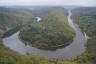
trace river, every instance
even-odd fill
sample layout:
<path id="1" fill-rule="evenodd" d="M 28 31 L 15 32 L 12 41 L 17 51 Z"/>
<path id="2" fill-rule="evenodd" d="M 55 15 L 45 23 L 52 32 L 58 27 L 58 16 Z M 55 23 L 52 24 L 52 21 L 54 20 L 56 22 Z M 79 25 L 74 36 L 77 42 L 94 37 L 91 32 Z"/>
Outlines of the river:
<path id="1" fill-rule="evenodd" d="M 51 51 L 41 50 L 34 47 L 28 46 L 30 45 L 25 46 L 24 42 L 23 44 L 21 40 L 20 42 L 19 36 L 18 38 L 19 32 L 16 33 L 9 37 L 3 39 L 4 45 L 9 48 L 19 53 L 24 54 L 28 53 L 32 54 L 30 53 L 34 54 L 38 54 L 45 57 L 50 58 L 52 58 L 62 60 L 66 60 L 71 59 L 82 54 L 85 50 L 85 44 L 86 40 L 84 40 L 84 37 L 82 33 L 78 27 L 77 28 L 76 24 L 74 24 L 71 18 L 72 14 L 71 11 L 68 11 L 68 21 L 69 25 L 73 28 L 76 33 L 76 36 L 75 36 L 73 41 L 70 45 L 66 47 L 61 49 L 57 49 L 56 51 Z"/>

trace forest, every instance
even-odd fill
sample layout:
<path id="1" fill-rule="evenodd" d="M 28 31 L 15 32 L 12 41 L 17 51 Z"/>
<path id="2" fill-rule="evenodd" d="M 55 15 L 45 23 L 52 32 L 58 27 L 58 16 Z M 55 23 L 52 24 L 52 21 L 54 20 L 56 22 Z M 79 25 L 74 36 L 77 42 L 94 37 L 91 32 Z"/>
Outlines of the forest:
<path id="1" fill-rule="evenodd" d="M 80 64 L 95 64 L 96 62 L 96 50 L 95 52 L 96 46 L 96 28 L 95 30 L 96 24 L 96 7 L 80 7 L 82 8 L 77 8 L 72 10 L 73 13 L 73 17 L 72 17 L 75 23 L 78 24 L 82 31 L 82 32 L 86 32 L 86 34 L 87 34 L 89 38 L 85 46 L 86 46 L 86 52 L 80 56 L 78 57 L 76 58 L 78 59 L 74 59 Z"/>
<path id="2" fill-rule="evenodd" d="M 35 22 L 28 24 L 24 27 L 23 28 L 20 33 L 20 37 L 22 40 L 23 41 L 27 44 L 29 44 L 33 46 L 34 47 L 36 47 L 42 49 L 49 49 L 51 50 L 56 49 L 67 46 L 68 45 L 71 43 L 75 34 L 74 30 L 68 25 L 67 17 L 67 13 L 65 9 L 65 12 L 64 9 L 60 8 L 49 8 L 47 9 L 45 8 L 42 10 L 33 11 L 33 15 L 35 16 L 37 15 L 41 17 L 42 19 L 41 21 L 37 22 Z"/>
<path id="3" fill-rule="evenodd" d="M 16 28 L 16 26 L 21 25 L 23 26 L 22 29 L 17 29 L 17 31 L 19 30 L 21 31 L 19 35 L 22 41 L 26 42 L 27 40 L 28 44 L 35 44 L 33 45 L 38 46 L 46 46 L 50 45 L 50 47 L 54 45 L 61 45 L 63 42 L 63 44 L 68 43 L 68 45 L 72 43 L 68 40 L 71 40 L 71 42 L 75 34 L 71 27 L 68 25 L 67 20 L 67 10 L 65 9 L 62 10 L 62 8 L 56 9 L 58 8 L 52 9 L 54 8 L 48 9 L 46 12 L 46 8 L 43 12 L 41 9 L 41 11 L 39 10 L 40 13 L 36 14 L 38 11 L 33 11 L 33 12 L 28 9 L 22 9 L 8 8 L 0 7 L 0 64 L 96 64 L 96 31 L 95 26 L 96 28 L 96 8 L 94 7 L 86 7 L 76 8 L 72 10 L 72 18 L 74 23 L 78 24 L 78 25 L 82 32 L 85 32 L 89 37 L 88 41 L 85 44 L 86 50 L 82 55 L 78 56 L 77 57 L 70 60 L 64 60 L 54 59 L 46 58 L 42 56 L 35 54 L 28 54 L 24 55 L 20 54 L 19 53 L 12 50 L 7 47 L 4 46 L 2 36 L 3 35 L 6 33 L 11 32 L 10 34 L 11 35 L 15 32 L 17 32 L 12 28 Z M 38 15 L 43 19 L 39 22 L 36 22 L 36 20 L 35 16 L 36 16 Z M 48 44 L 44 44 L 45 41 Z M 15 31 L 10 31 L 11 29 Z M 50 39 L 51 39 L 51 41 L 47 41 Z M 37 42 L 35 39 L 38 39 Z M 45 38 L 48 37 L 49 35 L 49 38 Z M 33 43 L 33 39 L 34 40 L 34 43 Z M 40 42 L 41 44 L 37 43 Z M 8 35 L 9 37 L 9 34 L 7 34 Z M 27 38 L 24 37 L 26 36 Z M 50 13 L 52 14 L 49 14 Z M 61 40 L 58 40 L 59 39 Z M 69 44 L 68 42 L 69 41 Z M 58 43 L 59 42 L 61 43 Z"/>

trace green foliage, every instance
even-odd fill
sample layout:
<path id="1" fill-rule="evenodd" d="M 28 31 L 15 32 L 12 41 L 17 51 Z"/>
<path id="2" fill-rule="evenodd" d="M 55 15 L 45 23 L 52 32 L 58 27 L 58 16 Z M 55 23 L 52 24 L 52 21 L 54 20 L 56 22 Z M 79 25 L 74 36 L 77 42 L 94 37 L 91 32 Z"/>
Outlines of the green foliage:
<path id="1" fill-rule="evenodd" d="M 0 29 L 7 30 L 18 25 L 19 24 L 21 24 L 32 23 L 32 22 L 34 18 L 32 15 L 32 11 L 30 10 L 24 9 L 20 9 L 8 8 L 0 7 Z"/>
<path id="2" fill-rule="evenodd" d="M 29 44 L 33 44 L 31 45 L 38 48 L 49 49 L 56 49 L 62 46 L 64 47 L 71 43 L 72 40 L 74 36 L 74 32 L 70 26 L 68 25 L 67 18 L 67 13 L 66 15 L 64 9 L 57 9 L 59 8 L 55 9 L 53 8 L 51 9 L 45 9 L 47 10 L 38 11 L 38 15 L 43 18 L 42 19 L 42 20 L 38 22 L 34 22 L 31 24 L 23 28 L 23 30 L 21 30 L 20 35 L 20 37 L 21 39 Z M 34 11 L 33 13 L 35 13 Z M 39 14 L 40 11 L 40 15 Z"/>
<path id="3" fill-rule="evenodd" d="M 55 60 L 51 59 L 47 59 L 41 56 L 35 54 L 21 55 L 18 53 L 14 52 L 11 50 L 7 48 L 3 45 L 1 39 L 0 42 L 0 64 L 76 64 L 72 61 L 63 61 L 57 60 L 53 59 Z"/>
<path id="4" fill-rule="evenodd" d="M 2 38 L 8 37 L 20 30 L 22 27 L 23 26 L 19 25 L 9 30 L 3 34 Z"/>
<path id="5" fill-rule="evenodd" d="M 42 28 L 39 28 L 40 25 L 34 22 L 34 25 L 32 23 L 33 23 L 32 21 L 35 19 L 31 16 L 32 14 L 30 13 L 32 12 L 24 9 L 12 9 L 0 7 L 0 29 L 4 30 L 8 30 L 5 34 L 5 36 L 9 36 L 20 29 L 22 27 L 17 25 L 20 25 L 27 26 L 27 27 L 22 28 L 27 30 L 31 29 L 34 30 L 33 32 L 39 33 L 37 32 L 42 30 L 40 29 Z M 47 59 L 41 56 L 33 54 L 23 55 L 20 54 L 13 51 L 9 49 L 4 46 L 1 40 L 0 41 L 0 64 L 74 64 L 74 62 L 70 61 L 63 61 L 52 59 Z M 66 31 L 67 30 L 71 31 L 72 29 L 69 28 L 71 27 L 66 27 Z M 33 25 L 31 27 L 31 28 L 28 28 L 31 26 L 29 24 Z M 38 26 L 37 28 L 36 28 L 36 26 L 35 25 L 39 25 Z M 2 34 L 0 32 L 0 38 Z M 37 44 L 41 46 L 43 44 Z M 62 32 L 64 30 L 61 30 L 62 28 L 61 29 L 59 28 Z M 44 47 L 46 44 L 43 43 Z M 40 36 L 38 35 L 36 38 L 37 38 Z M 49 23 L 51 24 L 50 27 L 52 27 L 51 25 L 53 24 Z M 43 23 L 40 24 L 44 25 Z M 57 31 L 59 30 L 56 30 L 56 27 L 55 30 Z M 27 25 L 29 25 L 29 27 L 28 27 Z M 45 32 L 44 36 L 46 34 Z M 35 28 L 37 29 L 35 29 L 32 28 Z M 53 31 L 52 33 L 54 34 Z M 58 36 L 57 34 L 56 36 Z"/>
<path id="6" fill-rule="evenodd" d="M 83 33 L 85 31 L 88 35 L 94 37 L 92 36 L 96 36 L 96 28 L 95 30 L 96 24 L 96 8 L 95 7 L 89 8 L 91 7 L 87 8 L 78 8 L 73 10 L 72 13 L 73 11 L 73 15 L 74 23 L 75 21 L 78 25 L 79 23 L 79 27 L 82 29 Z"/>
<path id="7" fill-rule="evenodd" d="M 81 8 L 75 9 L 71 12 L 73 12 L 73 16 L 74 22 L 76 22 L 82 30 L 84 32 L 86 32 L 89 37 L 92 37 L 87 41 L 86 48 L 86 52 L 80 56 L 79 56 L 75 59 L 73 60 L 78 64 L 96 64 L 96 8 L 94 7 L 90 8 L 90 7 L 86 8 Z"/>
<path id="8" fill-rule="evenodd" d="M 96 64 L 96 30 L 95 30 L 95 26 L 96 26 L 95 20 L 96 20 L 96 18 L 95 18 L 95 13 L 96 13 L 96 11 L 95 8 L 83 8 L 83 11 L 82 11 L 82 8 L 78 9 L 77 10 L 75 9 L 75 11 L 73 12 L 73 19 L 74 19 L 74 21 L 79 25 L 80 28 L 82 29 L 82 31 L 87 32 L 88 35 L 91 36 L 91 39 L 88 40 L 87 44 L 86 44 L 86 52 L 80 56 L 76 57 L 74 60 L 71 61 L 60 61 L 60 60 L 56 60 L 55 59 L 53 60 L 53 59 L 47 59 L 41 56 L 43 56 L 35 55 L 35 54 L 21 55 L 19 53 L 17 53 L 11 50 L 10 50 L 3 45 L 1 40 L 0 40 L 0 64 Z M 46 16 L 44 17 L 44 20 L 42 20 L 42 22 L 41 21 L 37 23 L 34 22 L 33 24 L 32 23 L 31 24 L 27 26 L 26 24 L 26 27 L 23 28 L 22 33 L 24 31 L 24 34 L 28 35 L 26 37 L 28 36 L 30 38 L 32 37 L 30 36 L 32 34 L 32 36 L 36 35 L 35 38 L 40 38 L 43 30 L 45 30 L 46 28 L 49 29 L 50 28 L 50 30 L 46 30 L 48 33 L 47 33 L 47 36 L 51 34 L 51 35 L 57 35 L 59 33 L 60 30 L 62 32 L 64 31 L 62 29 L 67 30 L 68 29 L 69 30 L 69 32 L 64 32 L 64 36 L 66 33 L 67 35 L 70 34 L 71 35 L 70 33 L 71 29 L 70 29 L 70 26 L 69 29 L 68 29 L 68 27 L 64 26 L 64 28 L 61 28 L 60 25 L 63 25 L 63 22 L 61 21 L 60 23 L 62 23 L 62 24 L 59 25 L 58 22 L 56 22 L 57 20 L 61 20 L 61 19 L 57 19 L 58 18 L 58 15 L 61 16 L 61 14 L 60 15 L 59 14 L 54 17 L 54 15 L 52 14 L 53 16 L 51 16 L 49 17 L 49 16 Z M 43 45 L 43 46 L 46 46 L 46 44 L 43 43 L 43 44 L 38 44 L 39 46 L 42 46 Z M 43 36 L 46 36 L 46 32 L 43 32 L 44 33 Z M 25 35 L 22 34 L 20 34 L 20 36 L 24 36 L 25 37 Z M 53 30 L 53 26 L 55 26 L 56 28 L 54 28 L 54 30 Z M 0 9 L 1 12 L 2 10 L 4 11 L 5 9 L 2 9 L 2 10 Z M 51 23 L 49 22 L 51 20 L 52 22 Z M 55 30 L 56 33 L 54 33 L 54 30 Z M 52 18 L 55 18 L 56 20 L 53 19 Z M 65 20 L 65 24 L 66 24 L 66 20 Z M 56 23 L 56 26 L 55 25 L 54 23 Z M 58 25 L 59 27 L 56 27 Z M 56 30 L 56 28 L 59 30 Z M 62 18 L 64 17 L 62 16 Z M 62 19 L 63 21 L 64 19 Z M 55 21 L 53 22 L 53 20 Z M 62 33 L 60 33 L 61 35 Z M 36 34 L 38 34 L 37 36 Z M 94 11 L 94 14 L 93 11 Z M 65 18 L 66 18 L 66 15 Z M 6 11 L 8 11 L 6 10 Z M 45 21 L 47 21 L 45 22 Z M 47 24 L 45 25 L 45 24 Z M 1 25 L 0 26 L 1 27 Z M 46 25 L 48 25 L 46 26 Z M 52 25 L 54 25 L 52 26 Z M 51 31 L 53 31 L 51 32 Z M 27 33 L 27 32 L 29 32 Z M 37 33 L 35 34 L 35 33 Z M 67 34 L 67 33 L 69 33 Z M 21 13 L 21 12 L 20 12 Z M 57 13 L 57 12 L 56 12 Z M 45 13 L 44 13 L 45 14 Z M 43 14 L 42 14 L 43 15 Z M 49 14 L 50 15 L 50 14 Z M 79 16 L 80 15 L 80 16 Z M 43 16 L 42 16 L 43 17 Z M 45 18 L 46 17 L 46 18 Z M 47 17 L 48 17 L 48 18 Z M 52 18 L 51 18 L 52 17 Z M 60 17 L 61 18 L 61 17 Z M 50 19 L 49 19 L 50 18 Z M 49 21 L 48 21 L 49 20 Z M 89 21 L 90 20 L 90 21 Z M 47 22 L 47 23 L 46 23 Z M 52 23 L 53 23 L 53 24 Z M 3 24 L 2 24 L 3 25 Z M 59 28 L 60 27 L 60 28 Z M 66 28 L 65 27 L 66 27 Z M 57 32 L 56 31 L 57 31 Z M 73 32 L 73 31 L 72 31 Z M 2 35 L 2 34 L 1 34 Z M 56 37 L 56 36 L 55 36 Z M 1 39 L 1 38 L 0 38 Z M 26 39 L 27 40 L 27 39 Z M 29 41 L 29 40 L 28 40 Z M 40 41 L 39 41 L 40 42 Z M 33 42 L 32 42 L 33 43 Z"/>
<path id="9" fill-rule="evenodd" d="M 19 54 L 8 49 L 9 48 L 4 47 L 4 44 L 3 46 L 1 40 L 0 42 L 0 64 L 32 64 L 30 60 L 25 56 Z"/>

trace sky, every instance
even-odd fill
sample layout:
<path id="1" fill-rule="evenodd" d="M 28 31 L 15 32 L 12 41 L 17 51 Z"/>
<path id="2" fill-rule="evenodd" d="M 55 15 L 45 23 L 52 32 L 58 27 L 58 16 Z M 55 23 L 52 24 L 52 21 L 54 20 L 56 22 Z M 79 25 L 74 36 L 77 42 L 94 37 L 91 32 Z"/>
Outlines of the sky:
<path id="1" fill-rule="evenodd" d="M 42 6 L 45 5 L 54 6 L 58 6 L 71 5 L 84 6 L 96 6 L 96 0 L 0 0 L 0 6 L 15 6 L 13 5 L 22 6 L 25 5 L 23 6 L 27 5 L 30 6 L 30 5 L 34 6 L 32 5 L 38 5 Z"/>

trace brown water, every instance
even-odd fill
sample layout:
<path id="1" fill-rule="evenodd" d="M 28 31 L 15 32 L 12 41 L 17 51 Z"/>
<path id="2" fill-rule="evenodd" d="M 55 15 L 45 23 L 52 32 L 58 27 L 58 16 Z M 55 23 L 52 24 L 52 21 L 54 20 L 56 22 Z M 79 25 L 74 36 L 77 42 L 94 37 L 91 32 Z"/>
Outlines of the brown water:
<path id="1" fill-rule="evenodd" d="M 16 33 L 9 37 L 3 39 L 4 44 L 7 48 L 8 47 L 13 50 L 22 54 L 30 53 L 34 54 L 38 54 L 48 58 L 53 58 L 62 60 L 61 59 L 65 60 L 70 59 L 71 59 L 82 54 L 85 50 L 85 46 L 84 45 L 86 41 L 85 42 L 84 37 L 82 33 L 78 27 L 76 27 L 71 18 L 72 14 L 71 11 L 68 11 L 69 15 L 68 14 L 68 19 L 69 25 L 73 28 L 76 33 L 76 36 L 75 36 L 73 41 L 71 45 L 70 43 L 70 45 L 66 47 L 61 49 L 57 49 L 56 51 L 47 51 L 38 49 L 34 47 L 28 46 L 29 45 L 25 46 L 26 45 L 21 42 L 23 41 L 20 41 L 18 36 L 19 32 Z"/>

